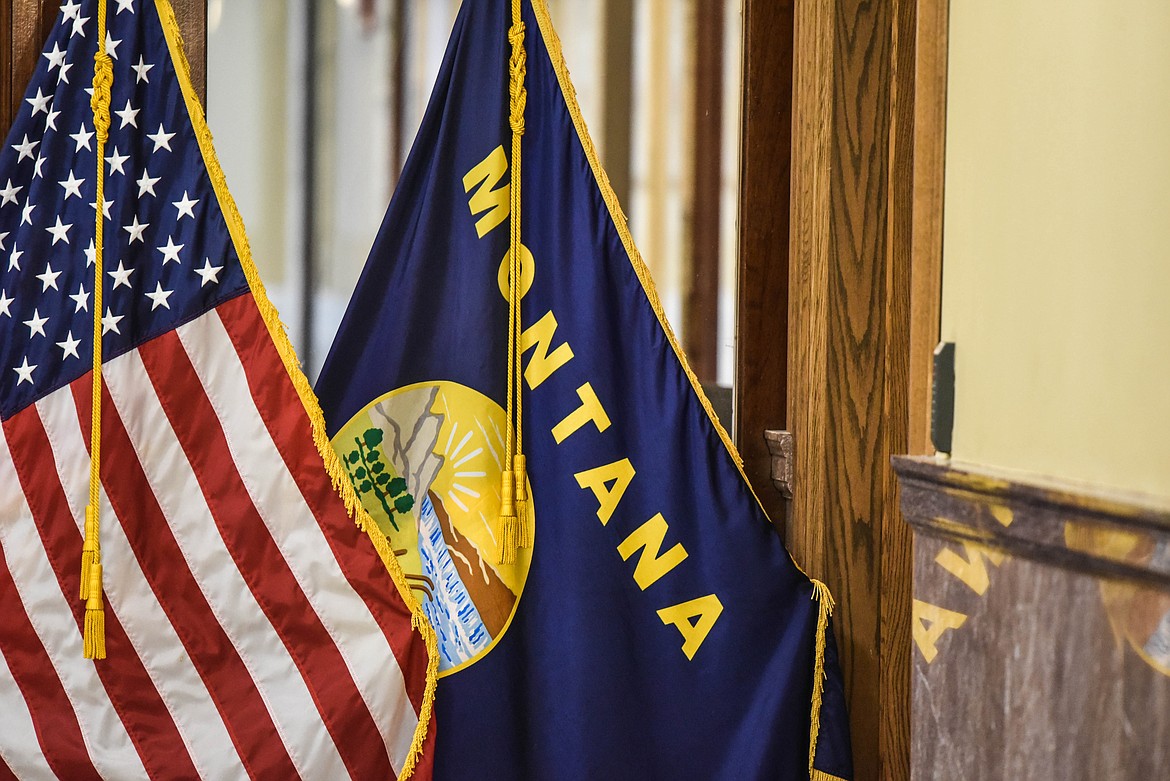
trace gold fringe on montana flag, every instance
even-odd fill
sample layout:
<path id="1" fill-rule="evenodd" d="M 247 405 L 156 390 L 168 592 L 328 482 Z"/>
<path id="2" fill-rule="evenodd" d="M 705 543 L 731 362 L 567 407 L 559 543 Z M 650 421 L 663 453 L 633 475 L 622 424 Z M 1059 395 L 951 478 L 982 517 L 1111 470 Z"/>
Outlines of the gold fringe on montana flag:
<path id="1" fill-rule="evenodd" d="M 627 254 L 651 306 L 695 393 L 747 486 L 766 517 L 766 512 L 743 469 L 743 460 L 706 395 L 667 319 L 650 272 L 635 245 L 624 214 L 600 161 L 576 99 L 576 94 L 564 59 L 560 40 L 553 26 L 544 0 L 532 0 L 532 5 L 571 117 L 604 200 Z M 822 581 L 811 579 L 813 587 L 813 597 L 818 603 L 818 620 L 817 624 L 809 749 L 809 765 L 810 781 L 832 781 L 835 777 L 812 768 L 819 731 L 825 677 L 825 656 L 829 619 L 835 604 L 827 586 Z M 808 577 L 798 563 L 792 559 L 797 568 Z"/>
<path id="2" fill-rule="evenodd" d="M 400 781 L 411 776 L 420 759 L 433 711 L 438 669 L 438 646 L 434 631 L 408 586 L 397 560 L 386 539 L 360 502 L 325 432 L 325 424 L 318 400 L 304 374 L 275 307 L 267 296 L 254 263 L 239 211 L 227 187 L 223 171 L 214 151 L 211 134 L 202 108 L 194 89 L 180 31 L 169 0 L 155 0 L 169 49 L 176 64 L 181 88 L 213 186 L 246 277 L 261 314 L 311 422 L 314 442 L 332 482 L 358 526 L 369 538 L 412 616 L 412 626 L 423 637 L 428 653 L 428 662 L 425 691 L 417 727 L 407 759 L 399 773 Z"/>
<path id="3" fill-rule="evenodd" d="M 100 489 L 102 366 L 102 306 L 104 227 L 103 201 L 104 193 L 104 151 L 110 124 L 110 107 L 113 78 L 112 62 L 106 51 L 107 29 L 107 2 L 100 0 L 98 4 L 97 32 L 98 46 L 96 53 L 91 104 L 96 136 L 96 172 L 94 260 L 94 291 L 91 411 L 92 416 L 89 489 L 89 503 L 86 509 L 85 532 L 81 563 L 80 598 L 86 601 L 83 634 L 83 654 L 86 659 L 102 659 L 106 657 L 100 540 Z"/>

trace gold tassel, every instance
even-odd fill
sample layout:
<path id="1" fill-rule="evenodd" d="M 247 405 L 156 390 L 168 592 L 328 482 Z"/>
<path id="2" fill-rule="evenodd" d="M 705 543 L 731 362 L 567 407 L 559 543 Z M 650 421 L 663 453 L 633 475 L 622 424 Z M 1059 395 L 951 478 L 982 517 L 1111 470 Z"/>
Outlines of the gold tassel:
<path id="1" fill-rule="evenodd" d="M 90 568 L 89 587 L 89 595 L 86 602 L 83 637 L 83 649 L 84 657 L 88 659 L 106 659 L 104 615 L 104 608 L 101 594 L 102 590 L 102 564 L 95 563 Z"/>
<path id="2" fill-rule="evenodd" d="M 515 562 L 517 539 L 517 521 L 515 499 L 515 473 L 511 470 L 504 470 L 501 475 L 501 506 L 499 518 L 499 549 L 498 564 L 509 565 Z"/>
<path id="3" fill-rule="evenodd" d="M 529 524 L 528 499 L 526 465 L 526 457 L 520 453 L 513 457 L 513 469 L 515 476 L 515 505 L 518 529 L 517 548 L 532 548 L 532 535 Z"/>
<path id="4" fill-rule="evenodd" d="M 97 558 L 97 530 L 95 508 L 91 505 L 87 505 L 86 509 L 85 532 L 81 562 L 80 599 L 88 599 L 92 568 Z"/>

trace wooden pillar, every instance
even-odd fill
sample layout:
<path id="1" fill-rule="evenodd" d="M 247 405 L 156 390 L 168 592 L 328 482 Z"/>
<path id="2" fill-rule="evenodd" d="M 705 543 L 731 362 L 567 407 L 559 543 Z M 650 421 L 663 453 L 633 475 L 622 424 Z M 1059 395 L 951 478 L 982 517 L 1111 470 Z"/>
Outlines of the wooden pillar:
<path id="1" fill-rule="evenodd" d="M 771 457 L 762 433 L 767 429 L 784 428 L 787 400 L 790 192 L 794 0 L 744 0 L 744 29 L 739 227 L 739 272 L 737 303 L 735 435 L 747 475 L 773 521 L 782 525 L 785 511 L 784 500 L 771 484 Z"/>
<path id="2" fill-rule="evenodd" d="M 634 4 L 629 0 L 604 0 L 602 29 L 605 35 L 605 54 L 602 65 L 603 98 L 602 127 L 603 159 L 611 186 L 624 208 L 629 209 L 631 202 L 631 171 L 633 68 Z"/>
<path id="3" fill-rule="evenodd" d="M 38 58 L 59 12 L 60 0 L 0 0 L 0 134 L 6 134 L 18 110 L 27 84 L 36 67 Z M 171 0 L 181 29 L 194 85 L 201 101 L 205 104 L 206 77 L 206 30 L 207 0 Z"/>
<path id="4" fill-rule="evenodd" d="M 794 39 L 792 214 L 789 319 L 788 426 L 795 438 L 794 495 L 787 536 L 793 554 L 812 576 L 825 580 L 839 601 L 835 618 L 853 727 L 854 758 L 858 781 L 909 777 L 909 679 L 911 539 L 900 518 L 891 455 L 909 452 L 911 248 L 915 38 L 916 0 L 870 3 L 863 0 L 802 0 L 796 4 Z"/>
<path id="5" fill-rule="evenodd" d="M 719 311 L 719 282 L 720 204 L 722 164 L 722 123 L 724 0 L 697 0 L 693 20 L 695 53 L 694 68 L 693 142 L 692 155 L 693 187 L 689 226 L 690 234 L 690 266 L 683 281 L 685 296 L 682 336 L 685 350 L 692 368 L 703 383 L 714 383 L 716 379 Z"/>

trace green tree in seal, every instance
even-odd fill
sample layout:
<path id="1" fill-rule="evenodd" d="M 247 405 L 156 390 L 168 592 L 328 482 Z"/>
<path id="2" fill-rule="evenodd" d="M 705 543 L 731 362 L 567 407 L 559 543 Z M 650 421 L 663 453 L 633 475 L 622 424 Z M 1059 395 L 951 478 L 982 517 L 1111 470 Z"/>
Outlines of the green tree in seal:
<path id="1" fill-rule="evenodd" d="M 414 507 L 414 498 L 408 493 L 406 480 L 399 476 L 393 476 L 379 449 L 385 435 L 380 428 L 369 428 L 361 436 L 353 438 L 357 447 L 343 458 L 356 491 L 364 500 L 369 493 L 376 497 L 395 531 L 399 531 L 396 514 L 406 514 Z"/>

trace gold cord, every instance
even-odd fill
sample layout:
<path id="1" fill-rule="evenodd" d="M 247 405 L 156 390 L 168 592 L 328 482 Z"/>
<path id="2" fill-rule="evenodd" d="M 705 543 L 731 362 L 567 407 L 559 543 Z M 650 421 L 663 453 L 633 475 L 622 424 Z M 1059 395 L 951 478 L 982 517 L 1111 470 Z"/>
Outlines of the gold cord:
<path id="1" fill-rule="evenodd" d="M 520 0 L 511 0 L 512 25 L 507 32 L 512 51 L 509 61 L 509 123 L 511 131 L 509 282 L 509 301 L 506 433 L 504 467 L 501 478 L 499 564 L 515 563 L 517 547 L 531 545 L 527 528 L 527 490 L 526 465 L 522 450 L 522 384 L 520 353 L 518 346 L 521 329 L 520 315 L 521 235 L 521 137 L 524 132 L 526 53 L 524 47 L 525 27 L 522 20 Z"/>
<path id="2" fill-rule="evenodd" d="M 97 20 L 98 48 L 96 52 L 91 103 L 96 137 L 96 174 L 94 264 L 93 354 L 91 404 L 91 448 L 89 496 L 86 514 L 79 596 L 86 601 L 83 641 L 84 658 L 101 659 L 106 658 L 100 539 L 100 470 L 102 371 L 102 287 L 104 232 L 104 150 L 110 126 L 110 107 L 113 72 L 111 59 L 105 50 L 106 28 L 106 0 L 99 0 Z"/>

